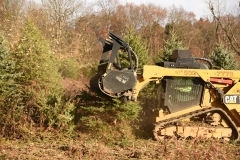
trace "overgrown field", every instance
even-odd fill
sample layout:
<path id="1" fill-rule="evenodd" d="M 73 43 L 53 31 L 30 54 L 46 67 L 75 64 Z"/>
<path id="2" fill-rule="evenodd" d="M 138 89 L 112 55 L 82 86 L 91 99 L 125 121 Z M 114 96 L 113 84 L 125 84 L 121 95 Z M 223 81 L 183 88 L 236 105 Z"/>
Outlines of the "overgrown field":
<path id="1" fill-rule="evenodd" d="M 136 5 L 131 3 L 123 5 L 117 0 L 98 1 L 94 4 L 85 5 L 79 0 L 64 0 L 62 4 L 55 0 L 42 0 L 42 4 L 38 4 L 33 1 L 17 0 L 0 0 L 0 135 L 0 159 L 98 159 L 167 159 L 171 160 L 180 159 L 211 159 L 215 160 L 222 159 L 231 160 L 240 159 L 240 142 L 227 142 L 215 140 L 204 140 L 200 139 L 182 140 L 170 139 L 159 142 L 152 140 L 153 123 L 159 111 L 162 89 L 156 84 L 149 84 L 139 93 L 138 102 L 128 102 L 108 97 L 91 86 L 92 78 L 96 80 L 103 74 L 97 70 L 103 47 L 99 41 L 99 37 L 108 38 L 107 32 L 115 33 L 125 39 L 137 55 L 139 64 L 134 66 L 141 70 L 142 66 L 171 60 L 174 50 L 189 49 L 195 57 L 202 57 L 211 59 L 215 69 L 240 70 L 239 57 L 239 39 L 240 27 L 239 14 L 235 16 L 231 14 L 222 15 L 224 20 L 216 17 L 212 20 L 201 18 L 197 20 L 194 14 L 175 7 L 171 10 L 150 4 L 146 5 Z M 126 54 L 119 52 L 123 69 L 131 66 Z M 99 12 L 93 11 L 95 7 L 99 8 Z M 173 17 L 177 17 L 176 23 L 173 23 Z M 212 17 L 214 13 L 211 6 Z"/>

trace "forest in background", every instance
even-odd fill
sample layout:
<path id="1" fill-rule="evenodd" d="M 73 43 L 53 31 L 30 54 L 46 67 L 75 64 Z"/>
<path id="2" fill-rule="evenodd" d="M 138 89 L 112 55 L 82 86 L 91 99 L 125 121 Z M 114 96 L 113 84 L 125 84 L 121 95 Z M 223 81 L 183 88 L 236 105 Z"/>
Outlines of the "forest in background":
<path id="1" fill-rule="evenodd" d="M 88 85 L 90 78 L 96 74 L 97 66 L 101 56 L 102 48 L 99 37 L 108 38 L 108 32 L 112 32 L 125 39 L 137 54 L 140 60 L 140 65 L 151 64 L 164 60 L 168 60 L 175 49 L 189 49 L 197 57 L 210 58 L 217 69 L 239 69 L 240 41 L 240 9 L 236 2 L 236 10 L 232 9 L 232 11 L 224 10 L 224 1 L 216 0 L 209 0 L 206 5 L 210 12 L 209 16 L 196 19 L 194 12 L 187 12 L 183 8 L 174 6 L 166 8 L 152 4 L 145 4 L 137 5 L 133 3 L 122 4 L 117 0 L 97 0 L 92 3 L 76 0 L 42 0 L 40 5 L 33 1 L 21 0 L 0 0 L 0 126 L 0 138 L 12 140 L 19 139 L 28 141 L 46 139 L 50 133 L 59 137 L 83 137 L 90 134 L 91 139 L 97 139 L 108 145 L 117 145 L 123 148 L 129 145 L 130 141 L 135 139 L 151 139 L 152 126 L 158 106 L 156 102 L 158 89 L 155 85 L 150 85 L 139 95 L 139 102 L 122 103 L 119 99 L 111 99 L 99 93 L 92 92 Z M 69 144 L 81 150 L 85 147 Z M 74 83 L 70 88 L 69 82 Z M 68 152 L 73 151 L 65 148 Z M 179 146 L 181 142 L 176 142 Z M 168 143 L 165 147 L 172 144 Z"/>
<path id="2" fill-rule="evenodd" d="M 12 44 L 16 42 L 20 39 L 23 26 L 27 20 L 31 20 L 36 27 L 49 42 L 52 50 L 58 55 L 75 57 L 81 59 L 82 65 L 88 64 L 92 64 L 100 58 L 95 55 L 100 55 L 101 49 L 98 40 L 98 36 L 106 37 L 109 30 L 123 38 L 129 31 L 129 27 L 133 27 L 135 34 L 139 35 L 142 41 L 146 42 L 147 48 L 150 56 L 152 57 L 156 54 L 161 54 L 165 40 L 171 36 L 169 30 L 173 29 L 177 35 L 177 41 L 181 41 L 185 47 L 198 56 L 207 57 L 215 48 L 217 44 L 222 43 L 235 54 L 239 53 L 239 10 L 238 3 L 236 3 L 236 8 L 231 8 L 231 11 L 226 10 L 224 1 L 218 0 L 206 2 L 206 6 L 205 10 L 209 9 L 210 15 L 197 19 L 194 13 L 185 11 L 183 8 L 179 7 L 164 8 L 153 4 L 145 4 L 137 5 L 133 3 L 122 4 L 117 0 L 105 0 L 88 3 L 84 1 L 68 0 L 41 0 L 42 4 L 37 4 L 33 1 L 21 0 L 0 0 L 1 10 L 1 21 L 0 30 L 4 32 L 5 36 Z"/>

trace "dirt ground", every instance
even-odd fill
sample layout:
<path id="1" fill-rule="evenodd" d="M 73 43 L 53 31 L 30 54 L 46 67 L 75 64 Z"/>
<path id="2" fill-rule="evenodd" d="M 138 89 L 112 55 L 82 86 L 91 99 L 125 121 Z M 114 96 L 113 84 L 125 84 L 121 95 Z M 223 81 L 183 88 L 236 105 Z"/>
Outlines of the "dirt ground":
<path id="1" fill-rule="evenodd" d="M 127 145 L 124 146 L 116 144 L 108 145 L 101 143 L 101 141 L 92 139 L 88 139 L 86 135 L 81 137 L 72 138 L 56 137 L 51 137 L 45 138 L 40 141 L 33 141 L 11 140 L 5 141 L 1 140 L 0 147 L 0 159 L 46 159 L 59 160 L 72 159 L 76 160 L 80 159 L 93 160 L 111 160 L 120 159 L 118 160 L 137 159 L 145 160 L 149 159 L 178 160 L 191 160 L 195 159 L 202 160 L 236 160 L 240 159 L 240 148 L 239 144 L 235 143 L 230 143 L 211 141 L 192 140 L 188 141 L 183 141 L 179 140 L 171 139 L 167 141 L 159 142 L 152 140 L 140 140 L 129 141 Z"/>
<path id="2" fill-rule="evenodd" d="M 64 88 L 66 92 L 70 97 L 74 97 L 75 95 L 79 93 L 79 91 L 83 90 L 87 90 L 87 86 L 91 85 L 90 84 L 89 81 L 90 83 L 90 79 L 86 78 L 82 76 L 83 77 L 81 77 L 77 80 L 72 79 L 68 78 L 63 79 L 62 82 Z"/>

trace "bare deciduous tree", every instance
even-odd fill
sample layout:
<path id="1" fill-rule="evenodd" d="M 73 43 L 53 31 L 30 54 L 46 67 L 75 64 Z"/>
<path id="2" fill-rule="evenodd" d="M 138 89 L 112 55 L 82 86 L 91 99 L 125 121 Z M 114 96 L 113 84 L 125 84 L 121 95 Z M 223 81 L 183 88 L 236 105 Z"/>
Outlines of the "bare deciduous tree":
<path id="1" fill-rule="evenodd" d="M 186 12 L 188 11 L 184 10 L 184 8 L 180 6 L 181 7 L 177 7 L 175 5 L 171 6 L 168 10 L 168 23 L 178 23 L 184 20 L 191 22 L 195 22 L 196 21 L 195 16 L 195 14 L 191 12 Z"/>
<path id="2" fill-rule="evenodd" d="M 20 33 L 19 32 L 23 22 L 23 20 L 25 0 L 0 0 L 0 30 L 4 31 L 7 36 L 10 40 L 16 41 Z"/>
<path id="3" fill-rule="evenodd" d="M 101 17 L 103 23 L 104 23 L 103 25 L 107 31 L 107 32 L 110 31 L 111 23 L 112 25 L 111 21 L 111 17 L 115 14 L 113 13 L 116 13 L 117 6 L 119 5 L 119 1 L 117 0 L 97 0 L 96 5 L 97 6 L 99 10 L 98 12 Z"/>
<path id="4" fill-rule="evenodd" d="M 53 21 L 56 27 L 57 38 L 58 40 L 61 36 L 63 27 L 67 25 L 67 22 L 77 16 L 76 15 L 78 12 L 79 14 L 79 9 L 82 7 L 83 3 L 82 1 L 72 0 L 41 0 L 44 8 L 48 13 L 48 14 Z"/>
<path id="5" fill-rule="evenodd" d="M 209 0 L 208 3 L 209 8 L 212 14 L 214 20 L 216 24 L 216 36 L 218 43 L 224 41 L 226 38 L 229 43 L 232 49 L 239 55 L 240 55 L 240 46 L 239 37 L 237 37 L 235 32 L 234 31 L 239 25 L 239 23 L 236 17 L 229 13 L 229 14 L 224 13 L 226 5 L 225 1 L 218 0 L 216 1 Z M 236 5 L 238 5 L 237 2 Z M 224 14 L 225 16 L 222 15 Z"/>

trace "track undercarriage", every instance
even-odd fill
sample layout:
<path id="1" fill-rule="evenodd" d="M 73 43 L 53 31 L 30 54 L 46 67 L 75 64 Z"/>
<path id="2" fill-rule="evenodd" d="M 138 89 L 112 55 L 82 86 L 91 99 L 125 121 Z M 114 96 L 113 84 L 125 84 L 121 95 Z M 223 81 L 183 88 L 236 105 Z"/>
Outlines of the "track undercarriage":
<path id="1" fill-rule="evenodd" d="M 185 139 L 197 137 L 206 138 L 212 138 L 228 140 L 235 140 L 239 138 L 239 134 L 238 130 L 236 126 L 226 112 L 219 108 L 205 108 L 207 109 L 203 109 L 192 112 L 176 117 L 163 120 L 156 123 L 155 128 L 153 132 L 156 140 L 160 140 L 171 137 L 175 137 L 181 139 Z"/>

